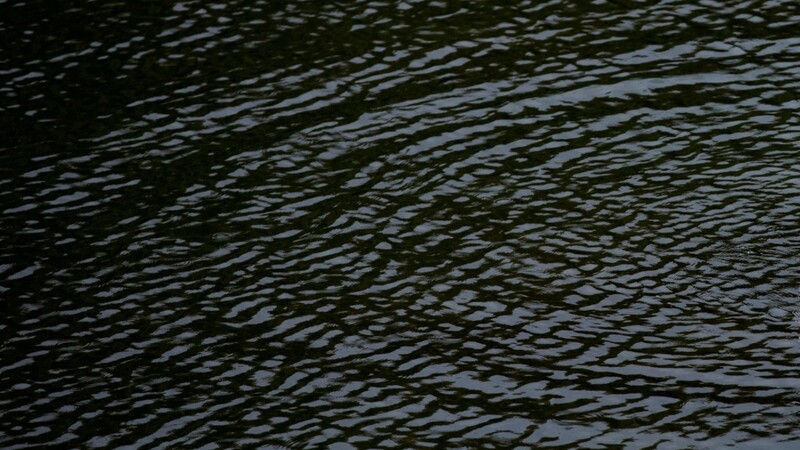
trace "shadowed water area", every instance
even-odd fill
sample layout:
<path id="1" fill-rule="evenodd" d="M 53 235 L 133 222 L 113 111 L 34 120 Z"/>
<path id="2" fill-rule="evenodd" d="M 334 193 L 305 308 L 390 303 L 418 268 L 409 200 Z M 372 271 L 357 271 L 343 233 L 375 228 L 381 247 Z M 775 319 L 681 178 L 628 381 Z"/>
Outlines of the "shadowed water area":
<path id="1" fill-rule="evenodd" d="M 510 448 L 800 449 L 800 93 L 800 4 L 794 1 L 347 1 L 140 2 L 0 0 L 0 420 L 1 448 L 505 449 Z"/>

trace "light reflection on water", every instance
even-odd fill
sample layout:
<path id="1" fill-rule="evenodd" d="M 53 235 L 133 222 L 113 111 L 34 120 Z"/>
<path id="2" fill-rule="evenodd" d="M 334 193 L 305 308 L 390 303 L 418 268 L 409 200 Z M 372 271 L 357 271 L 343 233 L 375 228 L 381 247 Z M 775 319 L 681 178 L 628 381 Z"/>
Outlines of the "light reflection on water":
<path id="1" fill-rule="evenodd" d="M 63 9 L 28 0 L 0 3 L 0 100 L 0 229 L 0 444 L 4 447 L 187 448 L 797 448 L 800 339 L 798 335 L 798 178 L 800 11 L 792 2 L 511 2 L 289 2 L 75 3 Z"/>

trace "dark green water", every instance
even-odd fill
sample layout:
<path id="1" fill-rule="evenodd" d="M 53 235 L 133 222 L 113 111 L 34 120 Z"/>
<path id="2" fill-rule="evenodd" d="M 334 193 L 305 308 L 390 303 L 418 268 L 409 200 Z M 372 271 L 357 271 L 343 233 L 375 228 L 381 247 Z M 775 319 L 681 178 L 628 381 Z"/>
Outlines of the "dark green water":
<path id="1" fill-rule="evenodd" d="M 597 1 L 591 2 L 321 1 L 139 2 L 0 0 L 0 448 L 265 448 L 386 449 L 518 448 L 798 449 L 800 439 L 800 4 L 793 1 Z"/>

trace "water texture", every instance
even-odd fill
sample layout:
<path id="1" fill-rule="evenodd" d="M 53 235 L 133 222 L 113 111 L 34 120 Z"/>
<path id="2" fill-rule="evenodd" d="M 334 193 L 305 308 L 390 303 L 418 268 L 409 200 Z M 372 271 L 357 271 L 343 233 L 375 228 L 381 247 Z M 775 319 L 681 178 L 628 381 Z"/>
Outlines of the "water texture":
<path id="1" fill-rule="evenodd" d="M 0 0 L 0 448 L 504 449 L 509 448 L 798 449 L 800 441 L 800 3 L 793 1 L 315 1 L 164 2 Z"/>

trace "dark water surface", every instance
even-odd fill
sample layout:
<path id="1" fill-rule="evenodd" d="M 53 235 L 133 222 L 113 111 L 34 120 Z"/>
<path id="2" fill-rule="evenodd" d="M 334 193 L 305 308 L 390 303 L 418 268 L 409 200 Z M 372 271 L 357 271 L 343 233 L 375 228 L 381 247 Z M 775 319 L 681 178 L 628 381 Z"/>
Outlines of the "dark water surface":
<path id="1" fill-rule="evenodd" d="M 793 1 L 350 1 L 121 2 L 0 0 L 0 448 L 476 448 L 689 448 L 800 449 L 800 3 Z"/>

